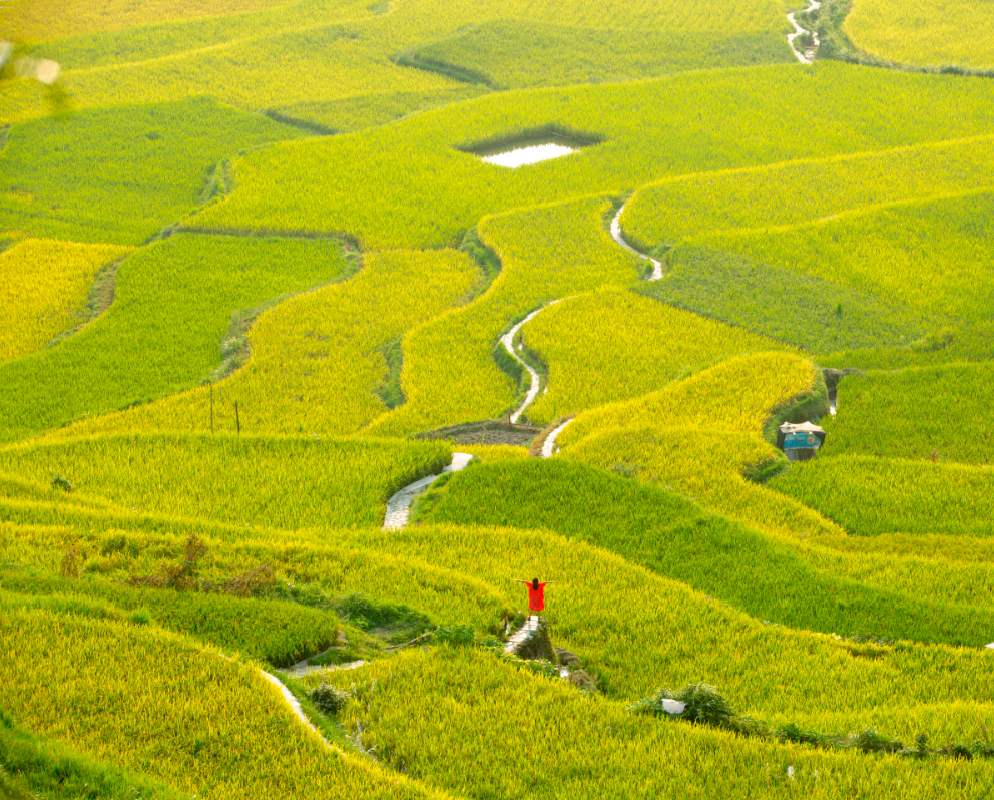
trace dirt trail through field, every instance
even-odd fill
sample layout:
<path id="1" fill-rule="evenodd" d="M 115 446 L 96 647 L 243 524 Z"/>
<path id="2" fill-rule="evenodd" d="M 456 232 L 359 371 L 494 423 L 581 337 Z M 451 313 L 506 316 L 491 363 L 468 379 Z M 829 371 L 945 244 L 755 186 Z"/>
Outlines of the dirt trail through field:
<path id="1" fill-rule="evenodd" d="M 522 414 L 535 399 L 538 394 L 541 382 L 539 374 L 514 351 L 514 339 L 520 329 L 544 310 L 560 302 L 562 299 L 551 302 L 533 312 L 515 326 L 506 334 L 500 340 L 508 354 L 520 364 L 530 374 L 531 384 L 525 399 L 520 407 L 510 417 L 510 423 L 517 423 Z"/>
<path id="2" fill-rule="evenodd" d="M 539 629 L 539 617 L 530 614 L 526 619 L 523 625 L 508 640 L 505 645 L 504 652 L 510 654 L 515 654 L 520 647 Z"/>
<path id="3" fill-rule="evenodd" d="M 612 237 L 619 245 L 639 258 L 651 262 L 653 269 L 652 274 L 648 280 L 653 281 L 658 280 L 662 278 L 662 270 L 661 263 L 638 251 L 628 244 L 624 239 L 621 233 L 620 224 L 620 219 L 626 204 L 621 206 L 611 222 L 610 231 Z"/>
<path id="4" fill-rule="evenodd" d="M 278 678 L 262 670 L 258 670 L 265 679 L 278 688 L 283 697 L 284 701 L 288 704 L 295 715 L 304 725 L 318 736 L 324 743 L 328 747 L 334 749 L 340 749 L 330 743 L 310 721 L 304 713 L 299 702 L 282 682 Z"/>
<path id="5" fill-rule="evenodd" d="M 511 636 L 505 645 L 504 651 L 508 654 L 517 655 L 519 648 L 523 646 L 527 640 L 537 632 L 539 628 L 540 618 L 534 615 L 530 615 L 526 619 L 522 627 Z M 559 678 L 568 678 L 570 674 L 569 668 L 564 666 L 559 666 Z"/>
<path id="6" fill-rule="evenodd" d="M 794 46 L 795 39 L 811 32 L 800 26 L 796 19 L 795 13 L 791 13 L 786 16 L 795 29 L 795 32 L 787 35 L 788 42 L 791 49 L 798 61 L 803 64 L 811 64 L 813 60 L 814 48 L 810 49 L 803 53 L 797 50 Z M 810 4 L 804 13 L 808 13 L 821 7 L 821 3 L 814 0 L 810 0 Z M 814 47 L 817 48 L 820 44 L 817 33 L 813 33 Z"/>
<path id="7" fill-rule="evenodd" d="M 336 671 L 350 671 L 365 666 L 368 662 L 361 660 L 352 661 L 341 664 L 321 665 L 310 665 L 306 660 L 294 665 L 285 671 L 292 677 L 300 678 L 311 673 L 321 671 L 329 672 Z"/>
<path id="8" fill-rule="evenodd" d="M 292 712 L 306 727 L 317 735 L 325 745 L 331 749 L 342 752 L 340 748 L 327 740 L 305 715 L 299 702 L 279 678 L 261 669 L 257 668 L 260 675 L 267 681 L 275 686 L 280 692 L 284 701 L 290 706 Z M 225 661 L 232 662 L 233 658 L 217 652 L 218 657 Z"/>
<path id="9" fill-rule="evenodd" d="M 388 501 L 383 527 L 383 530 L 399 530 L 405 528 L 409 519 L 411 506 L 415 498 L 422 493 L 442 475 L 435 474 L 418 480 L 396 492 Z M 453 453 L 451 464 L 444 469 L 442 473 L 456 472 L 464 468 L 473 459 L 472 455 L 464 453 Z"/>
<path id="10" fill-rule="evenodd" d="M 556 446 L 556 441 L 558 437 L 567 426 L 575 419 L 571 418 L 566 420 L 549 433 L 542 446 L 541 453 L 541 458 L 548 458 L 554 455 L 559 450 Z"/>

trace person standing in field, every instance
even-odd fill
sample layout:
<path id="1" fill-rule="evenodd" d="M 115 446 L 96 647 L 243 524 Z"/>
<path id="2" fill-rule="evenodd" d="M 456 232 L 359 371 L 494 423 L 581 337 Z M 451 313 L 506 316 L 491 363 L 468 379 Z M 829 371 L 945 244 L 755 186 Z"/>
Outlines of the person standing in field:
<path id="1" fill-rule="evenodd" d="M 528 585 L 529 599 L 529 610 L 534 614 L 539 617 L 544 609 L 544 587 L 556 582 L 554 581 L 548 581 L 540 583 L 536 577 L 530 581 L 515 578 L 516 582 L 524 583 Z"/>

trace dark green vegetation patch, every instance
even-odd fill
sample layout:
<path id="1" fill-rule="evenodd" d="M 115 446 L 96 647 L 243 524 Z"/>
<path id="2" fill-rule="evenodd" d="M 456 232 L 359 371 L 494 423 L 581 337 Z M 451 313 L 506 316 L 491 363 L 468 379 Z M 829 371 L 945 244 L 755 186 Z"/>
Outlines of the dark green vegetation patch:
<path id="1" fill-rule="evenodd" d="M 692 245 L 679 245 L 668 253 L 670 271 L 664 280 L 647 284 L 640 291 L 681 308 L 768 336 L 811 352 L 904 345 L 919 338 L 920 331 L 913 312 L 902 304 L 886 302 L 875 295 L 818 277 L 772 265 L 740 255 Z"/>
<path id="2" fill-rule="evenodd" d="M 35 236 L 79 241 L 137 245 L 196 210 L 209 174 L 219 161 L 247 148 L 300 135 L 295 129 L 258 115 L 240 112 L 202 97 L 173 103 L 80 111 L 67 116 L 54 116 L 12 126 L 7 147 L 0 154 L 0 229 L 27 232 Z"/>

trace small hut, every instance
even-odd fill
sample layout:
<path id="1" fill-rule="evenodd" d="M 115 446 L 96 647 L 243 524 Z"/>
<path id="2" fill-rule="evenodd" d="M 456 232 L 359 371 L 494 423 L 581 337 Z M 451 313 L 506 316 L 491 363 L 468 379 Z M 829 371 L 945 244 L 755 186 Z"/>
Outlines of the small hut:
<path id="1" fill-rule="evenodd" d="M 789 461 L 800 461 L 812 459 L 824 442 L 826 434 L 822 428 L 810 422 L 801 423 L 785 423 L 779 427 L 777 446 L 783 451 Z"/>

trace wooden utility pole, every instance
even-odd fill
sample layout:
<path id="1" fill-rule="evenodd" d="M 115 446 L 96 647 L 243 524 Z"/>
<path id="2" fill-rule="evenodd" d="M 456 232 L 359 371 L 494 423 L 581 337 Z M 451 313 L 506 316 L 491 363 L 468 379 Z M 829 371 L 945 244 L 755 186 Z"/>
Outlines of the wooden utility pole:
<path id="1" fill-rule="evenodd" d="M 238 403 L 239 402 L 235 401 L 234 406 L 236 422 L 236 432 L 240 435 L 240 425 L 238 409 Z"/>

